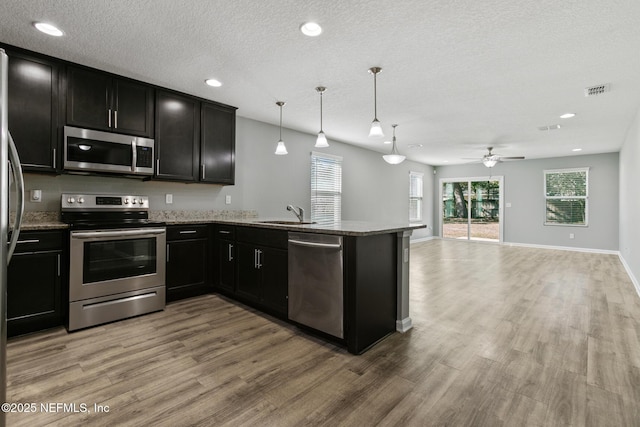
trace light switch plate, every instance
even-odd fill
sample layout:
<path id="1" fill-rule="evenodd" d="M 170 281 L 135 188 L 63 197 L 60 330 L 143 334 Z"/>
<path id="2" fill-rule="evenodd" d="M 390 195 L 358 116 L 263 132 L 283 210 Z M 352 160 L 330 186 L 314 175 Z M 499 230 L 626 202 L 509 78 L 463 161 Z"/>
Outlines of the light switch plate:
<path id="1" fill-rule="evenodd" d="M 511 206 L 511 203 L 509 202 L 508 202 L 504 205 L 508 208 L 512 207 Z"/>
<path id="2" fill-rule="evenodd" d="M 230 203 L 231 205 L 231 195 L 226 195 L 225 198 L 225 204 L 229 205 Z"/>
<path id="3" fill-rule="evenodd" d="M 173 195 L 171 194 L 166 194 L 165 199 L 166 204 L 172 204 L 173 202 Z"/>

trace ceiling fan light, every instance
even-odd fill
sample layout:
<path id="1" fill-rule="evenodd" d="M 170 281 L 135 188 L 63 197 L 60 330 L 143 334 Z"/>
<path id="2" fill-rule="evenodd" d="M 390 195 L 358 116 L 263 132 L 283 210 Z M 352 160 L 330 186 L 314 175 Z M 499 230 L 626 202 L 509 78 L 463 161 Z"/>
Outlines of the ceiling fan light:
<path id="1" fill-rule="evenodd" d="M 329 147 L 329 146 L 325 133 L 321 130 L 318 134 L 317 139 L 315 145 L 316 148 L 324 148 Z"/>
<path id="2" fill-rule="evenodd" d="M 279 142 L 278 140 L 277 146 L 275 152 L 276 155 L 284 155 L 288 154 L 285 144 L 281 139 Z"/>
<path id="3" fill-rule="evenodd" d="M 397 149 L 396 142 L 395 130 L 398 125 L 393 123 L 392 127 L 393 127 L 392 149 L 391 154 L 383 155 L 383 159 L 388 163 L 393 165 L 402 163 L 406 158 L 406 156 L 399 154 Z"/>
<path id="4" fill-rule="evenodd" d="M 380 123 L 377 119 L 374 119 L 372 123 L 370 128 L 369 137 L 384 137 L 384 133 L 382 129 L 382 127 Z"/>
<path id="5" fill-rule="evenodd" d="M 387 155 L 383 155 L 383 159 L 388 163 L 393 165 L 402 163 L 406 158 L 406 156 L 398 154 L 389 154 Z"/>
<path id="6" fill-rule="evenodd" d="M 493 158 L 488 157 L 484 157 L 486 158 L 483 158 L 482 162 L 487 168 L 491 168 L 495 166 L 497 164 L 497 160 Z"/>

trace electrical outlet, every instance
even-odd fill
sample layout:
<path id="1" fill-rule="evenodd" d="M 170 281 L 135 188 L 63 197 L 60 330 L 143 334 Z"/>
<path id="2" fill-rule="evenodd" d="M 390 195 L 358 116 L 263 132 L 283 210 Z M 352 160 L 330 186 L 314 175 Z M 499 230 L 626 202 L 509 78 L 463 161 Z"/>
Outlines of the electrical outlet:
<path id="1" fill-rule="evenodd" d="M 231 203 L 231 195 L 226 195 L 225 198 L 225 204 L 230 205 Z"/>
<path id="2" fill-rule="evenodd" d="M 30 201 L 38 203 L 42 201 L 42 191 L 38 189 L 36 189 L 30 191 Z"/>
<path id="3" fill-rule="evenodd" d="M 570 239 L 574 239 L 575 237 L 574 233 L 570 233 L 569 236 Z"/>
<path id="4" fill-rule="evenodd" d="M 504 205 L 508 208 L 511 208 L 511 204 L 512 203 L 508 202 Z"/>
<path id="5" fill-rule="evenodd" d="M 165 203 L 168 204 L 172 204 L 173 202 L 173 195 L 171 194 L 166 194 L 165 199 Z"/>

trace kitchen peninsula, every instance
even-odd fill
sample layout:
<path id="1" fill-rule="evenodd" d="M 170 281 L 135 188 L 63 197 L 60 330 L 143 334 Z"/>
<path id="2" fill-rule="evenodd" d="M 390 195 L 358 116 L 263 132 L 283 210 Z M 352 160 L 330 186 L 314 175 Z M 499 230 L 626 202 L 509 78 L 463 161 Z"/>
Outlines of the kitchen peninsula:
<path id="1" fill-rule="evenodd" d="M 346 221 L 330 224 L 297 224 L 291 221 L 260 219 L 255 211 L 151 211 L 150 218 L 167 224 L 167 244 L 170 255 L 167 259 L 167 300 L 171 301 L 214 291 L 289 322 L 287 304 L 288 296 L 288 232 L 340 236 L 343 243 L 342 257 L 344 288 L 344 338 L 340 339 L 293 322 L 304 330 L 344 345 L 351 353 L 360 354 L 394 331 L 404 332 L 412 328 L 409 312 L 409 237 L 414 229 L 423 228 L 425 225 Z M 58 228 L 64 232 L 67 225 L 54 219 L 55 213 L 29 213 L 24 228 L 25 234 L 37 230 Z"/>

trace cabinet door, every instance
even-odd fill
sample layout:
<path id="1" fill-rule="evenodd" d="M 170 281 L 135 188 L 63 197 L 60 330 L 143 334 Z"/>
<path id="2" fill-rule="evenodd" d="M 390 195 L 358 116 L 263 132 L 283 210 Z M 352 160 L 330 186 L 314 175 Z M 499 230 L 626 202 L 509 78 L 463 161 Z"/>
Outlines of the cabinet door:
<path id="1" fill-rule="evenodd" d="M 114 80 L 114 106 L 113 129 L 118 132 L 128 134 L 149 137 L 153 137 L 153 89 L 149 86 L 133 82 L 122 80 Z"/>
<path id="2" fill-rule="evenodd" d="M 196 240 L 188 240 L 168 242 L 167 247 L 166 281 L 167 295 L 168 301 L 195 295 L 202 292 L 206 286 L 207 244 L 207 239 L 200 239 Z"/>
<path id="3" fill-rule="evenodd" d="M 261 302 L 266 306 L 282 314 L 286 315 L 288 311 L 288 302 L 287 298 L 288 292 L 288 254 L 286 250 L 274 249 L 264 249 L 262 260 L 262 275 Z"/>
<path id="4" fill-rule="evenodd" d="M 73 126 L 90 128 L 107 131 L 111 130 L 111 77 L 108 75 L 87 70 L 68 67 L 67 72 L 67 123 Z"/>
<path id="5" fill-rule="evenodd" d="M 57 124 L 58 120 L 58 84 L 59 68 L 57 64 L 9 52 L 8 89 L 8 109 L 9 129 L 16 144 L 21 163 L 25 171 L 54 172 L 57 166 L 58 142 Z"/>
<path id="6" fill-rule="evenodd" d="M 157 158 L 156 178 L 178 181 L 196 181 L 197 177 L 199 161 L 199 132 L 200 124 L 199 101 L 173 93 L 161 91 L 156 92 L 156 130 L 155 141 Z"/>
<path id="7" fill-rule="evenodd" d="M 259 301 L 261 277 L 261 271 L 258 258 L 260 255 L 256 246 L 249 244 L 237 242 L 238 268 L 237 295 L 255 301 Z"/>
<path id="8" fill-rule="evenodd" d="M 61 312 L 61 251 L 50 251 L 46 252 L 24 253 L 15 253 L 8 268 L 7 277 L 7 332 L 9 336 L 22 334 L 60 325 L 62 321 Z"/>
<path id="9" fill-rule="evenodd" d="M 202 103 L 201 123 L 202 135 L 201 133 L 200 158 L 201 168 L 199 181 L 224 184 L 234 184 L 235 162 L 235 109 L 227 108 L 209 103 Z"/>
<path id="10" fill-rule="evenodd" d="M 222 289 L 233 293 L 235 290 L 235 265 L 236 263 L 235 258 L 236 250 L 234 241 L 224 240 L 218 240 L 218 261 L 219 259 L 218 281 L 217 286 Z"/>

